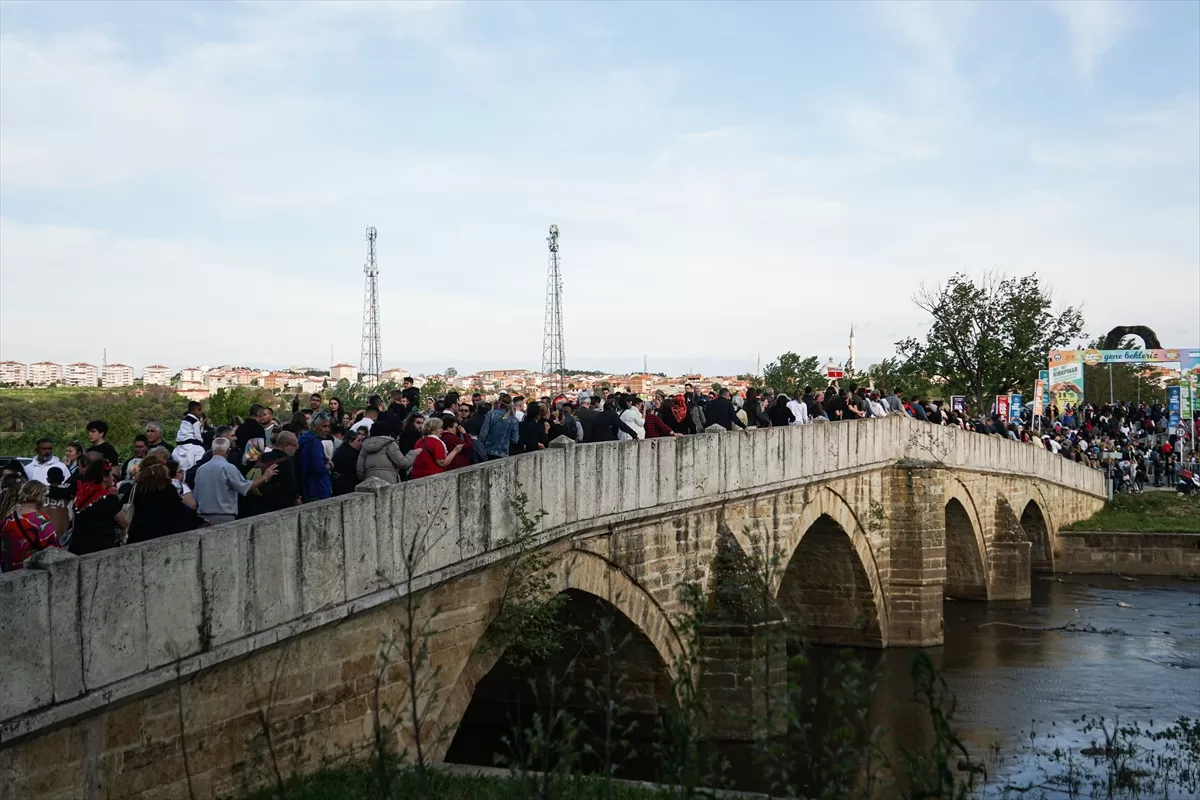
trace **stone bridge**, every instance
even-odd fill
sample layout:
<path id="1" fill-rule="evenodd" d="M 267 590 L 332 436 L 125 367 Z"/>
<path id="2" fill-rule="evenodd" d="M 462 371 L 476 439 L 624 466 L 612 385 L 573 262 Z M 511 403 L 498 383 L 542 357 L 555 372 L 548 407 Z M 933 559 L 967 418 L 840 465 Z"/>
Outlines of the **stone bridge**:
<path id="1" fill-rule="evenodd" d="M 480 646 L 497 612 L 508 552 L 502 544 L 519 529 L 512 501 L 520 492 L 546 514 L 537 521 L 536 545 L 561 552 L 556 581 L 569 598 L 565 612 L 583 619 L 605 608 L 631 636 L 630 657 L 645 689 L 647 708 L 668 689 L 680 650 L 678 585 L 693 581 L 714 596 L 721 590 L 722 560 L 745 561 L 747 554 L 768 552 L 767 589 L 784 619 L 818 641 L 876 647 L 927 646 L 942 643 L 942 596 L 981 600 L 1027 600 L 1031 571 L 1053 571 L 1060 525 L 1089 516 L 1102 505 L 1106 490 L 1100 473 L 1028 445 L 896 417 L 885 419 L 557 448 L 81 558 L 63 556 L 0 579 L 0 798 L 188 798 L 220 797 L 263 782 L 265 728 L 288 765 L 311 770 L 331 758 L 363 752 L 372 731 L 374 687 L 384 708 L 401 705 L 408 686 L 396 664 L 380 669 L 381 638 L 395 632 L 407 587 L 418 593 L 429 620 L 429 646 L 439 689 L 430 701 L 426 723 L 436 759 L 452 754 L 469 725 L 513 676 L 505 674 L 495 649 Z M 416 540 L 425 545 L 410 576 L 404 555 Z"/>

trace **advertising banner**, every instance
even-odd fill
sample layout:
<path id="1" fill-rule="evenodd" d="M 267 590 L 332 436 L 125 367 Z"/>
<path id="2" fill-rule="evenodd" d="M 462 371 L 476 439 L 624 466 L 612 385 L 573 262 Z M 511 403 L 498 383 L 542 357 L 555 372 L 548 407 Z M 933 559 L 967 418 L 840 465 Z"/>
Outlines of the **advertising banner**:
<path id="1" fill-rule="evenodd" d="M 1193 411 L 1193 388 L 1187 384 L 1180 385 L 1181 393 L 1180 415 L 1183 420 L 1191 420 L 1194 418 Z"/>
<path id="2" fill-rule="evenodd" d="M 951 409 L 955 412 L 964 413 L 966 409 L 965 396 L 958 395 L 958 396 L 951 396 Z"/>
<path id="3" fill-rule="evenodd" d="M 1023 407 L 1023 396 L 1019 394 L 1011 394 L 1009 397 L 1009 420 L 1015 422 L 1020 420 Z"/>
<path id="4" fill-rule="evenodd" d="M 1061 411 L 1065 411 L 1066 406 L 1077 406 L 1083 395 L 1083 364 L 1079 361 L 1053 363 L 1049 369 L 1050 381 L 1049 386 L 1050 402 L 1058 405 Z"/>
<path id="5" fill-rule="evenodd" d="M 1049 383 L 1049 369 L 1039 371 L 1038 379 L 1042 381 L 1044 385 Z"/>
<path id="6" fill-rule="evenodd" d="M 1040 377 L 1035 383 L 1033 405 L 1033 412 L 1034 416 L 1043 416 L 1045 409 L 1045 390 L 1046 380 Z M 1048 375 L 1048 371 L 1042 371 L 1041 374 Z"/>
<path id="7" fill-rule="evenodd" d="M 1001 420 L 1005 420 L 1009 419 L 1009 395 L 998 395 L 996 398 L 995 413 L 999 416 Z"/>
<path id="8" fill-rule="evenodd" d="M 1168 387 L 1169 430 L 1174 431 L 1178 426 L 1180 422 L 1181 416 L 1182 387 L 1178 386 Z"/>

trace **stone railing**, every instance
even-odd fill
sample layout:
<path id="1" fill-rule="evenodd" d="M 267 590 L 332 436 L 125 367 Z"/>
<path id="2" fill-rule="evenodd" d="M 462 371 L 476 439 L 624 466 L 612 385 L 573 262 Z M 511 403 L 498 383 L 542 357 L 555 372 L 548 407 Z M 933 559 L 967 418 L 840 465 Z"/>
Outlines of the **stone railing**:
<path id="1" fill-rule="evenodd" d="M 398 582 L 418 590 L 504 557 L 497 544 L 519 530 L 511 499 L 524 491 L 531 510 L 546 509 L 539 526 L 546 541 L 607 524 L 888 465 L 905 458 L 938 462 L 949 468 L 1021 475 L 1103 497 L 1101 474 L 1032 446 L 895 417 L 764 430 L 556 448 L 303 506 L 290 510 L 77 558 L 60 552 L 40 554 L 24 571 L 0 575 L 0 745 L 90 711 L 396 598 Z M 416 535 L 426 544 L 411 576 L 406 575 L 404 555 Z"/>

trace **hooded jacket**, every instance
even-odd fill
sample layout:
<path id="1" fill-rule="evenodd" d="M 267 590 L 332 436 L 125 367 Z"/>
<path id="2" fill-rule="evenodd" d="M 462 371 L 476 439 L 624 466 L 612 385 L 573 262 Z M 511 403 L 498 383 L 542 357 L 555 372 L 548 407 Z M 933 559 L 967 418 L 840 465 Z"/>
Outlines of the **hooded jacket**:
<path id="1" fill-rule="evenodd" d="M 332 496 L 331 478 L 322 441 L 311 431 L 305 431 L 298 439 L 299 448 L 296 457 L 301 495 L 305 502 L 316 500 L 326 499 Z"/>
<path id="2" fill-rule="evenodd" d="M 357 464 L 357 474 L 360 481 L 374 476 L 392 484 L 399 483 L 402 475 L 410 469 L 415 459 L 415 450 L 407 454 L 402 453 L 396 440 L 389 435 L 370 436 L 365 440 L 359 452 Z"/>

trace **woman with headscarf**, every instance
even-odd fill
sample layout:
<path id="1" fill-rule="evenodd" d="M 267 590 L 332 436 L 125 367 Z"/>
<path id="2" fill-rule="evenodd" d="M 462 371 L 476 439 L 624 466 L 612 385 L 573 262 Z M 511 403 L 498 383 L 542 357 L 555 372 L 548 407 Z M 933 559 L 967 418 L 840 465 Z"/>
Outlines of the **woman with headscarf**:
<path id="1" fill-rule="evenodd" d="M 695 427 L 693 415 L 689 413 L 688 402 L 684 394 L 676 394 L 673 399 L 668 399 L 659 410 L 659 416 L 675 434 L 693 434 L 697 432 Z"/>

